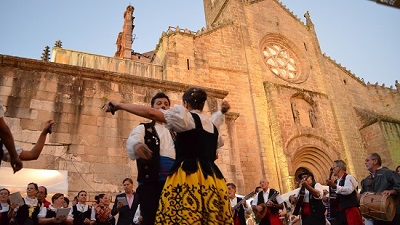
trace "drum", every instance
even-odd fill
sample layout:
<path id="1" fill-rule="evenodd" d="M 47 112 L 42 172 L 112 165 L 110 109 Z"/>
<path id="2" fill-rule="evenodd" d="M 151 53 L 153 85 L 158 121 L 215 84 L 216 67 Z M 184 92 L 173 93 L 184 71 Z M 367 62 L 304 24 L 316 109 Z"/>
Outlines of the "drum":
<path id="1" fill-rule="evenodd" d="M 360 207 L 361 215 L 366 218 L 374 219 L 375 220 L 392 221 L 394 217 L 396 212 L 396 208 L 395 203 L 392 197 L 386 195 L 367 192 L 368 193 L 363 193 L 360 198 Z"/>

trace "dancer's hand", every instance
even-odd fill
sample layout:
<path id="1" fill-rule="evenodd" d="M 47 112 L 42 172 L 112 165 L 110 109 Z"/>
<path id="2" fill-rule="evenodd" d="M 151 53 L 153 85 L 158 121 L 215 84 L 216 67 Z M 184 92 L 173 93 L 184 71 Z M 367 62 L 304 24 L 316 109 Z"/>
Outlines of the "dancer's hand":
<path id="1" fill-rule="evenodd" d="M 54 121 L 53 120 L 49 120 L 45 122 L 45 125 L 42 131 L 43 134 L 51 134 L 52 132 L 52 126 L 54 123 Z"/>
<path id="2" fill-rule="evenodd" d="M 228 112 L 230 108 L 230 103 L 229 105 L 228 101 L 223 101 L 221 104 L 221 112 L 224 114 Z"/>
<path id="3" fill-rule="evenodd" d="M 107 103 L 103 105 L 102 110 L 103 108 L 105 112 L 111 112 L 113 116 L 116 113 L 114 112 L 118 110 L 116 106 L 119 103 L 115 101 L 108 101 Z"/>
<path id="4" fill-rule="evenodd" d="M 23 164 L 21 160 L 17 154 L 16 156 L 11 158 L 10 161 L 11 166 L 13 169 L 14 173 L 15 173 L 22 169 L 23 168 Z"/>
<path id="5" fill-rule="evenodd" d="M 135 147 L 135 152 L 140 158 L 148 160 L 152 158 L 152 156 L 153 152 L 150 150 L 146 144 L 144 144 L 140 143 L 142 144 L 137 144 Z"/>

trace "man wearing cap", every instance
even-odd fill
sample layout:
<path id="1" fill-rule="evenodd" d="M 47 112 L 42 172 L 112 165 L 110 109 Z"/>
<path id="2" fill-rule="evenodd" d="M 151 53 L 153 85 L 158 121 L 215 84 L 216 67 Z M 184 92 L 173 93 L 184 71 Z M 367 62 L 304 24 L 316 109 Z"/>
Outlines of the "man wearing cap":
<path id="1" fill-rule="evenodd" d="M 326 225 L 325 212 L 325 207 L 322 202 L 323 190 L 321 183 L 316 183 L 315 179 L 313 174 L 307 170 L 303 170 L 298 176 L 300 180 L 300 190 L 305 190 L 304 191 L 304 197 L 303 201 L 301 205 L 301 217 L 302 225 Z M 297 196 L 301 193 L 294 195 L 289 197 L 291 204 L 297 204 Z"/>
<path id="2" fill-rule="evenodd" d="M 329 186 L 336 190 L 337 197 L 336 197 L 338 204 L 336 220 L 335 225 L 349 225 L 347 224 L 356 225 L 363 225 L 363 223 L 359 208 L 358 209 L 359 205 L 357 197 L 358 183 L 356 179 L 351 175 L 346 173 L 346 163 L 342 160 L 335 160 L 331 170 L 338 179 L 334 181 L 330 179 L 326 181 L 328 186 Z"/>

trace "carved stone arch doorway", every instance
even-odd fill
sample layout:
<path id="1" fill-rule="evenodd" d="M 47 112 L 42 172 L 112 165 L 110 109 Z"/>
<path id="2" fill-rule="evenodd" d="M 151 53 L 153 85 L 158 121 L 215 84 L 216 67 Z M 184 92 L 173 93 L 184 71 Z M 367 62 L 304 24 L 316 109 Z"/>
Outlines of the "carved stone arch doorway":
<path id="1" fill-rule="evenodd" d="M 297 176 L 299 174 L 305 169 L 313 173 L 315 178 L 316 182 L 323 184 L 325 184 L 326 179 L 329 177 L 330 168 L 333 161 L 329 155 L 324 151 L 318 148 L 314 147 L 304 147 L 295 153 L 292 159 L 292 167 L 294 170 L 293 176 L 294 178 L 294 187 L 297 187 L 299 180 Z"/>

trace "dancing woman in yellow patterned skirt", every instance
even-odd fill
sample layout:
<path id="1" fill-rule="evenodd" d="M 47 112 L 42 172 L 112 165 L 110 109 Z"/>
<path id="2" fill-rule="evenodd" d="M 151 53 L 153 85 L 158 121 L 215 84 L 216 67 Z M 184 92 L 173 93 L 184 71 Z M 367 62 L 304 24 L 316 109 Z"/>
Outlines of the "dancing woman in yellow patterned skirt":
<path id="1" fill-rule="evenodd" d="M 222 174 L 214 162 L 217 148 L 222 146 L 222 140 L 217 129 L 207 117 L 202 114 L 202 112 L 207 96 L 205 91 L 199 88 L 190 88 L 183 95 L 183 106 L 176 105 L 172 108 L 167 110 L 158 110 L 147 106 L 131 104 L 125 104 L 112 101 L 107 103 L 106 111 L 111 112 L 119 110 L 124 110 L 139 116 L 162 122 L 166 122 L 167 127 L 177 132 L 175 145 L 176 151 L 176 160 L 167 179 L 162 192 L 156 217 L 156 224 L 164 225 L 167 224 L 194 224 L 198 225 L 209 224 L 233 224 L 230 202 L 228 198 L 226 184 Z"/>

